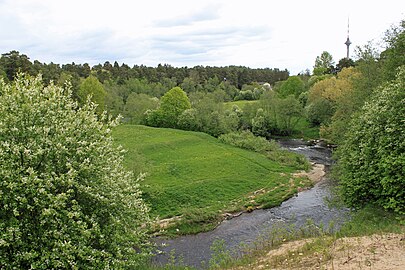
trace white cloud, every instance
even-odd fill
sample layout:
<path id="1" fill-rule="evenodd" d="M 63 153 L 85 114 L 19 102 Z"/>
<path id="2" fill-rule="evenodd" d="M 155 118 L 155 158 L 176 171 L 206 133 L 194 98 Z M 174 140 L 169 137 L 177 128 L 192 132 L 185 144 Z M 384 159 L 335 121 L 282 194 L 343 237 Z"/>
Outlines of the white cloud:
<path id="1" fill-rule="evenodd" d="M 314 59 L 325 50 L 330 52 L 336 61 L 345 56 L 345 47 L 347 18 L 350 14 L 350 37 L 353 43 L 352 49 L 358 45 L 364 45 L 368 40 L 379 39 L 385 30 L 392 24 L 404 19 L 405 3 L 399 0 L 373 1 L 302 1 L 298 0 L 278 1 L 259 0 L 241 1 L 213 0 L 197 1 L 175 0 L 170 1 L 158 0 L 139 1 L 121 0 L 110 1 L 100 0 L 4 0 L 0 2 L 0 52 L 5 53 L 16 49 L 32 58 L 44 62 L 66 63 L 70 62 L 95 64 L 110 61 L 124 62 L 130 65 L 143 64 L 155 66 L 159 63 L 166 63 L 178 66 L 211 65 L 243 65 L 254 67 L 286 68 L 295 73 L 313 66 Z"/>

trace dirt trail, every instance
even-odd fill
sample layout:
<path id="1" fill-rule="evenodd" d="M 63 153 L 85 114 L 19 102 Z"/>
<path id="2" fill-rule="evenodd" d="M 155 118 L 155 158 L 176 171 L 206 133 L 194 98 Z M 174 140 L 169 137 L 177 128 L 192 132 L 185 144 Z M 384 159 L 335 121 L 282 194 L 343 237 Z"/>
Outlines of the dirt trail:
<path id="1" fill-rule="evenodd" d="M 249 266 L 234 268 L 239 270 L 262 269 L 337 269 L 341 270 L 358 269 L 393 270 L 405 270 L 405 234 L 388 234 L 382 235 L 376 234 L 371 236 L 359 237 L 342 238 L 335 240 L 331 238 L 317 239 L 308 239 L 286 243 L 279 248 L 271 251 Z"/>

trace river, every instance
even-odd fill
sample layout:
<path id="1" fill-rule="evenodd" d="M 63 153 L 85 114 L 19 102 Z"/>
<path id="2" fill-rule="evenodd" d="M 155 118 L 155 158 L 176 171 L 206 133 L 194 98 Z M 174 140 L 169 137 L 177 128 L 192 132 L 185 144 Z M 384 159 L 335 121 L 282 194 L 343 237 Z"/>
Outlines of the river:
<path id="1" fill-rule="evenodd" d="M 184 265 L 201 268 L 204 261 L 207 266 L 212 254 L 211 247 L 215 240 L 219 239 L 223 239 L 227 249 L 232 251 L 236 254 L 241 245 L 249 245 L 268 234 L 271 229 L 279 226 L 300 228 L 306 224 L 311 220 L 315 225 L 327 228 L 333 225 L 336 229 L 347 217 L 348 209 L 329 207 L 327 200 L 331 195 L 331 182 L 326 176 L 324 179 L 316 184 L 313 188 L 299 193 L 295 196 L 287 200 L 277 207 L 261 210 L 256 210 L 250 213 L 245 213 L 235 218 L 223 221 L 217 228 L 211 231 L 192 235 L 182 236 L 172 239 L 165 239 L 159 238 L 155 240 L 163 254 L 156 255 L 153 263 L 160 264 L 165 264 L 168 260 L 170 252 L 174 252 L 175 257 L 182 259 Z M 301 140 L 283 140 L 279 142 L 282 147 L 304 155 L 312 162 L 323 164 L 328 168 L 332 163 L 330 149 L 316 144 L 311 144 Z"/>

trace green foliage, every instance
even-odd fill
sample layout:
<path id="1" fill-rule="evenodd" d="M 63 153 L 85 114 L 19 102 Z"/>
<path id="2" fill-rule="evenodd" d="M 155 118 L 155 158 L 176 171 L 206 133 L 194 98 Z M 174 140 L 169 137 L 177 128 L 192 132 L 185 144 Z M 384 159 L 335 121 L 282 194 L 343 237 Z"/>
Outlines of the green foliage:
<path id="1" fill-rule="evenodd" d="M 270 121 L 270 119 L 262 108 L 258 108 L 260 109 L 257 109 L 255 117 L 251 119 L 251 129 L 254 134 L 258 136 L 266 137 L 269 136 L 269 133 L 272 128 L 272 124 Z"/>
<path id="2" fill-rule="evenodd" d="M 249 89 L 245 90 L 243 90 L 239 91 L 237 95 L 236 95 L 234 99 L 235 101 L 240 100 L 254 100 L 258 98 L 255 98 L 253 91 Z"/>
<path id="3" fill-rule="evenodd" d="M 269 137 L 272 135 L 293 135 L 296 125 L 303 116 L 303 109 L 299 101 L 292 95 L 281 99 L 271 92 L 266 92 L 262 97 L 257 107 L 255 116 L 251 120 L 253 133 L 260 136 Z"/>
<path id="4" fill-rule="evenodd" d="M 331 73 L 331 68 L 333 68 L 334 63 L 332 55 L 328 52 L 327 51 L 323 51 L 321 55 L 316 57 L 313 73 L 313 74 L 318 76 L 321 75 Z"/>
<path id="5" fill-rule="evenodd" d="M 215 98 L 215 92 L 210 94 L 196 93 L 191 95 L 191 99 L 193 102 L 193 109 L 184 111 L 178 120 L 178 126 L 184 130 L 201 131 L 216 137 L 222 134 L 235 130 L 239 127 L 240 117 L 240 110 L 237 108 L 231 108 L 225 111 L 222 101 Z"/>
<path id="6" fill-rule="evenodd" d="M 340 173 L 339 178 L 345 201 L 351 206 L 360 206 L 373 201 L 387 209 L 391 209 L 401 214 L 405 214 L 405 184 L 404 180 L 405 170 L 405 142 L 404 138 L 405 130 L 404 118 L 405 112 L 405 68 L 402 66 L 395 81 L 377 89 L 373 97 L 363 107 L 359 114 L 351 123 L 345 139 L 338 150 L 339 162 L 338 169 Z"/>
<path id="7" fill-rule="evenodd" d="M 310 87 L 311 87 L 318 82 L 323 80 L 326 79 L 330 78 L 334 75 L 329 74 L 325 74 L 323 75 L 314 75 L 310 77 L 307 83 L 309 88 Z"/>
<path id="8" fill-rule="evenodd" d="M 358 68 L 349 67 L 342 70 L 335 76 L 331 76 L 315 83 L 310 89 L 308 93 L 308 104 L 306 108 L 307 116 L 308 120 L 314 125 L 321 125 L 321 137 L 338 144 L 345 132 L 345 127 L 350 119 L 353 112 L 359 109 L 359 108 L 364 101 L 364 98 L 357 97 L 359 92 L 362 96 L 364 91 L 355 86 L 360 82 L 358 81 L 363 80 L 363 76 Z"/>
<path id="9" fill-rule="evenodd" d="M 381 57 L 383 65 L 382 67 L 383 71 L 382 71 L 384 79 L 388 81 L 394 79 L 397 71 L 397 68 L 405 64 L 405 20 L 402 20 L 398 26 L 394 26 L 387 31 L 384 39 L 388 46 L 386 50 L 381 53 Z"/>
<path id="10" fill-rule="evenodd" d="M 159 102 L 157 98 L 153 98 L 145 94 L 131 93 L 128 97 L 124 110 L 124 114 L 123 115 L 129 123 L 134 124 L 142 124 L 145 120 L 145 112 L 149 110 L 155 110 L 158 106 Z"/>
<path id="11" fill-rule="evenodd" d="M 337 65 L 336 66 L 336 73 L 337 73 L 343 70 L 343 68 L 345 68 L 354 67 L 355 65 L 354 61 L 352 59 L 344 57 L 345 58 L 340 59 Z"/>
<path id="12" fill-rule="evenodd" d="M 149 254 L 147 230 L 149 222 L 148 210 L 141 198 L 138 179 L 123 168 L 121 150 L 114 146 L 110 131 L 117 121 L 110 121 L 104 113 L 99 121 L 94 103 L 86 102 L 80 107 L 71 98 L 71 90 L 52 85 L 44 88 L 40 77 L 32 79 L 18 75 L 13 84 L 7 85 L 0 81 L 0 269 L 117 269 L 127 266 L 136 267 L 143 263 Z"/>
<path id="13" fill-rule="evenodd" d="M 190 102 L 185 92 L 179 87 L 175 87 L 170 90 L 161 98 L 160 102 L 160 106 L 157 110 L 151 111 L 147 117 L 146 122 L 149 125 L 159 127 L 165 127 L 176 128 L 178 125 L 178 119 L 181 114 L 186 110 L 191 108 Z"/>
<path id="14" fill-rule="evenodd" d="M 17 51 L 14 50 L 10 52 L 2 54 L 0 58 L 0 66 L 3 74 L 5 74 L 8 81 L 13 81 L 18 72 L 21 72 L 32 73 L 32 64 L 29 60 L 28 56 L 23 54 L 21 54 Z"/>
<path id="15" fill-rule="evenodd" d="M 303 92 L 305 91 L 305 85 L 304 83 L 299 76 L 291 76 L 284 82 L 282 84 L 277 91 L 280 96 L 284 98 L 288 96 L 293 95 L 296 99 Z"/>
<path id="16" fill-rule="evenodd" d="M 89 76 L 81 83 L 78 94 L 79 100 L 82 104 L 86 103 L 89 96 L 91 97 L 91 101 L 97 104 L 97 111 L 99 114 L 103 112 L 105 108 L 105 99 L 107 94 L 103 86 L 98 80 L 97 78 L 93 76 Z"/>
<path id="17" fill-rule="evenodd" d="M 264 154 L 271 160 L 275 161 L 288 166 L 291 166 L 297 169 L 301 169 L 306 170 L 310 167 L 309 163 L 305 157 L 301 155 L 290 152 L 286 150 L 282 150 L 277 143 L 273 140 L 268 140 L 263 137 L 259 137 L 248 131 L 244 131 L 240 132 L 234 132 L 222 135 L 218 139 L 224 143 L 229 144 L 243 149 L 247 149 L 253 151 Z M 271 203 L 273 206 L 279 203 L 280 199 L 275 199 L 276 194 L 271 194 L 272 199 L 267 198 L 263 201 L 264 205 Z M 280 195 L 285 199 L 285 194 Z"/>
<path id="18" fill-rule="evenodd" d="M 328 100 L 323 98 L 319 98 L 309 104 L 306 108 L 306 112 L 307 118 L 310 123 L 314 125 L 327 124 L 329 123 L 335 111 L 332 102 Z"/>
<path id="19" fill-rule="evenodd" d="M 233 106 L 237 106 L 242 111 L 243 111 L 245 106 L 248 105 L 252 105 L 258 103 L 258 101 L 256 100 L 250 100 L 252 101 L 244 100 L 238 100 L 240 101 L 225 102 L 224 104 L 224 108 L 229 110 L 233 108 Z"/>
<path id="20" fill-rule="evenodd" d="M 223 239 L 216 239 L 210 248 L 213 254 L 209 262 L 210 269 L 220 269 L 223 267 L 225 267 L 234 260 L 231 253 L 227 248 Z"/>
<path id="21" fill-rule="evenodd" d="M 291 135 L 293 132 L 296 125 L 301 117 L 303 117 L 303 109 L 301 105 L 297 99 L 293 96 L 289 96 L 282 99 L 275 99 L 275 111 L 276 115 L 275 116 L 277 120 L 277 127 L 283 135 Z"/>
<path id="22" fill-rule="evenodd" d="M 196 131 L 199 129 L 198 120 L 198 113 L 196 109 L 187 109 L 179 116 L 178 121 L 178 127 L 181 129 L 185 130 Z"/>
<path id="23" fill-rule="evenodd" d="M 343 225 L 337 233 L 338 238 L 339 237 L 362 236 L 367 235 L 387 233 L 396 233 L 400 234 L 405 232 L 405 215 L 396 214 L 391 211 L 388 211 L 376 205 L 368 204 L 364 208 L 355 210 L 350 213 L 350 219 L 346 222 Z"/>
<path id="24" fill-rule="evenodd" d="M 239 147 L 245 149 L 251 150 L 257 152 L 264 153 L 268 151 L 274 151 L 279 149 L 279 147 L 275 141 L 270 141 L 262 137 L 257 137 L 252 133 L 248 131 L 241 132 L 234 132 L 222 135 L 218 139 L 222 142 Z"/>

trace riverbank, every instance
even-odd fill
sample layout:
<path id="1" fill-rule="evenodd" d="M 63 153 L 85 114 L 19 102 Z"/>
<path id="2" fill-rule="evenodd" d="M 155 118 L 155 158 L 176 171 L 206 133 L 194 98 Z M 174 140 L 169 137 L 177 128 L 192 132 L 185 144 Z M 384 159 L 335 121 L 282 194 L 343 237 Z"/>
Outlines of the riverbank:
<path id="1" fill-rule="evenodd" d="M 293 196 L 299 191 L 313 185 L 307 177 L 292 176 L 298 170 L 309 168 L 309 162 L 303 157 L 279 148 L 277 144 L 266 141 L 269 145 L 269 150 L 264 153 L 260 153 L 236 147 L 222 142 L 216 138 L 203 133 L 163 128 L 129 125 L 120 125 L 113 130 L 113 135 L 117 144 L 121 145 L 127 150 L 124 161 L 127 168 L 137 174 L 141 172 L 148 172 L 142 184 L 143 197 L 150 208 L 152 217 L 161 220 L 156 224 L 155 231 L 162 235 L 173 236 L 193 234 L 214 229 L 223 220 L 243 212 L 259 208 L 267 208 L 279 205 L 284 201 Z"/>
<path id="2" fill-rule="evenodd" d="M 303 270 L 322 269 L 337 269 L 342 270 L 357 269 L 402 270 L 405 264 L 405 234 L 397 234 L 390 233 L 386 234 L 374 234 L 370 236 L 335 238 L 331 236 L 299 240 L 286 243 L 258 258 L 254 262 L 244 266 L 231 268 L 226 269 L 241 270 L 282 269 L 299 269 Z"/>
<path id="3" fill-rule="evenodd" d="M 236 269 L 236 265 L 244 269 L 253 269 L 249 266 L 259 266 L 258 262 L 264 258 L 270 251 L 278 248 L 281 244 L 291 241 L 313 237 L 314 248 L 320 248 L 327 251 L 333 240 L 345 237 L 358 237 L 375 234 L 382 235 L 389 233 L 403 234 L 405 222 L 398 219 L 396 215 L 374 207 L 367 208 L 354 212 L 344 208 L 333 207 L 327 202 L 333 197 L 330 191 L 331 183 L 326 174 L 323 181 L 318 182 L 312 189 L 302 191 L 295 196 L 284 202 L 280 206 L 265 210 L 257 210 L 250 213 L 244 213 L 233 219 L 224 221 L 213 231 L 193 235 L 183 236 L 169 240 L 159 239 L 157 243 L 163 253 L 154 258 L 154 264 L 161 265 L 172 262 L 172 268 L 165 268 L 153 267 L 147 269 Z M 289 140 L 281 143 L 284 148 L 303 154 L 313 162 L 318 162 L 326 167 L 332 165 L 330 149 L 317 145 L 309 145 L 305 142 L 300 140 Z M 320 165 L 314 171 L 324 171 Z M 174 267 L 174 265 L 183 265 L 183 267 Z"/>
<path id="4" fill-rule="evenodd" d="M 164 265 L 175 258 L 176 263 L 181 261 L 180 265 L 186 265 L 187 267 L 178 269 L 205 269 L 218 251 L 213 251 L 218 240 L 222 241 L 222 254 L 216 257 L 222 257 L 225 253 L 228 258 L 227 262 L 238 262 L 239 254 L 248 248 L 249 258 L 254 258 L 250 249 L 266 250 L 270 246 L 274 249 L 281 237 L 288 239 L 297 239 L 297 232 L 301 237 L 317 235 L 321 230 L 336 231 L 347 219 L 349 209 L 330 207 L 327 200 L 332 196 L 330 189 L 332 182 L 325 175 L 325 170 L 331 163 L 329 149 L 315 145 L 309 145 L 305 141 L 293 140 L 294 141 L 283 142 L 282 147 L 306 155 L 313 162 L 320 162 L 313 166 L 311 172 L 295 172 L 296 177 L 318 182 L 310 189 L 296 190 L 301 191 L 284 202 L 279 206 L 267 209 L 260 209 L 250 212 L 246 212 L 230 220 L 225 220 L 212 231 L 191 235 L 180 236 L 173 239 L 156 239 L 156 243 L 162 252 L 154 258 L 153 263 L 157 265 Z M 221 267 L 229 265 L 220 263 Z M 292 173 L 290 177 L 294 178 Z"/>
<path id="5" fill-rule="evenodd" d="M 324 164 L 313 163 L 309 171 L 304 171 L 304 170 L 291 174 L 291 178 L 289 184 L 291 190 L 296 190 L 296 192 L 301 192 L 310 188 L 322 180 L 326 173 Z M 263 205 L 256 203 L 256 200 L 265 194 L 274 191 L 277 187 L 271 190 L 260 189 L 251 193 L 247 196 L 249 200 L 249 206 L 245 208 L 235 212 L 228 212 L 224 211 L 220 216 L 218 220 L 218 225 L 225 220 L 229 220 L 238 217 L 244 213 L 251 212 L 255 210 L 262 209 Z M 155 226 L 162 230 L 169 228 L 179 222 L 185 217 L 177 216 L 170 218 L 157 220 Z M 307 179 L 311 180 L 309 184 L 303 185 L 302 181 Z M 293 179 L 301 180 L 299 185 L 295 187 L 295 181 Z M 240 199 L 245 199 L 244 197 Z M 284 174 L 281 176 L 285 176 Z"/>

